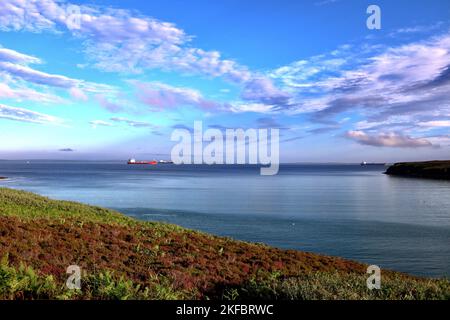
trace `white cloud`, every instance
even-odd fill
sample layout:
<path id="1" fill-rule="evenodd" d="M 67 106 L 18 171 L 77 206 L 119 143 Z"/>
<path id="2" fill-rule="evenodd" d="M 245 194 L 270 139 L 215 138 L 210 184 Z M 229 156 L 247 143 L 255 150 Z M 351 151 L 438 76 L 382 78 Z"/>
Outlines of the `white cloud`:
<path id="1" fill-rule="evenodd" d="M 115 126 L 112 123 L 101 120 L 94 120 L 89 122 L 93 128 L 97 128 L 99 126 L 103 126 L 110 127 Z"/>
<path id="2" fill-rule="evenodd" d="M 391 37 L 397 37 L 400 35 L 406 35 L 413 34 L 430 32 L 435 30 L 439 28 L 443 25 L 443 21 L 440 21 L 430 25 L 418 25 L 407 27 L 400 28 L 395 30 L 388 35 Z"/>
<path id="3" fill-rule="evenodd" d="M 0 103 L 0 119 L 4 119 L 22 122 L 34 123 L 39 124 L 62 124 L 63 120 L 56 117 L 36 112 L 22 108 L 8 106 Z"/>
<path id="4" fill-rule="evenodd" d="M 422 122 L 418 123 L 419 126 L 430 127 L 450 127 L 450 120 L 438 120 L 434 121 L 430 121 Z"/>
<path id="5" fill-rule="evenodd" d="M 276 110 L 277 106 L 260 103 L 242 103 L 236 102 L 231 105 L 230 108 L 231 111 L 237 113 L 249 112 L 260 113 L 272 113 L 276 112 Z"/>
<path id="6" fill-rule="evenodd" d="M 25 83 L 35 87 L 45 88 L 47 87 L 66 90 L 75 99 L 81 101 L 88 101 L 88 93 L 95 94 L 110 94 L 117 93 L 117 89 L 109 85 L 94 83 L 55 74 L 51 74 L 33 69 L 28 64 L 43 63 L 40 59 L 35 57 L 23 54 L 14 50 L 4 48 L 0 48 L 0 79 L 4 82 L 0 88 L 0 96 L 19 99 L 38 101 L 45 103 L 60 103 L 65 100 L 54 94 L 39 92 L 36 88 L 26 87 Z M 10 84 L 14 84 L 17 88 L 12 88 Z"/>
<path id="7" fill-rule="evenodd" d="M 41 1 L 25 0 L 4 0 L 0 2 L 0 13 L 1 17 L 0 30 L 5 31 L 21 31 L 23 30 L 35 32 L 40 32 L 44 30 L 50 30 L 54 31 L 55 23 L 50 17 L 50 15 L 54 17 L 58 15 L 55 11 L 56 2 L 45 0 Z"/>
<path id="8" fill-rule="evenodd" d="M 149 106 L 154 110 L 159 110 L 170 109 L 185 106 L 194 106 L 202 109 L 213 110 L 222 109 L 224 105 L 204 98 L 202 94 L 198 91 L 190 88 L 182 87 L 176 87 L 158 82 L 145 83 L 137 82 L 132 82 L 136 88 L 138 97 L 141 102 Z"/>
<path id="9" fill-rule="evenodd" d="M 386 130 L 407 132 L 412 135 L 417 135 L 423 132 L 446 127 L 447 123 L 441 120 L 447 118 L 450 113 L 450 32 L 442 35 L 396 47 L 366 46 L 357 47 L 351 46 L 342 47 L 332 53 L 314 57 L 308 60 L 302 60 L 276 70 L 270 74 L 272 78 L 283 83 L 292 97 L 290 107 L 285 111 L 289 114 L 303 113 L 308 115 L 313 122 L 332 124 L 339 124 L 339 117 L 347 117 L 351 114 L 358 122 L 353 124 L 355 130 L 350 136 L 358 142 L 380 146 L 392 144 L 417 146 L 428 145 L 427 141 L 384 132 Z M 370 135 L 362 130 L 370 130 Z"/>
<path id="10" fill-rule="evenodd" d="M 100 105 L 102 107 L 111 112 L 118 112 L 122 110 L 124 108 L 122 104 L 115 101 L 111 101 L 106 95 L 102 94 L 97 94 L 95 97 L 95 98 Z"/>
<path id="11" fill-rule="evenodd" d="M 327 101 L 332 102 L 335 97 L 357 97 L 380 96 L 380 100 L 389 104 L 405 102 L 412 102 L 425 98 L 430 97 L 430 93 L 418 90 L 411 90 L 414 86 L 425 85 L 440 76 L 450 64 L 450 33 L 443 36 L 424 41 L 387 49 L 380 54 L 376 48 L 377 55 L 359 56 L 348 48 L 338 50 L 339 58 L 333 59 L 329 56 L 325 55 L 314 57 L 309 61 L 303 60 L 278 69 L 271 73 L 272 78 L 280 80 L 297 95 L 307 94 L 314 97 L 308 99 L 319 99 L 323 101 L 330 97 L 334 98 Z M 297 111 L 302 112 L 301 104 Z M 325 104 L 323 110 L 330 106 Z"/>
<path id="12" fill-rule="evenodd" d="M 246 83 L 243 91 L 241 95 L 242 99 L 259 103 L 270 105 L 287 106 L 291 97 L 288 93 L 282 91 L 275 86 L 272 80 L 266 77 L 257 77 L 250 80 Z"/>
<path id="13" fill-rule="evenodd" d="M 10 49 L 0 47 L 0 61 L 5 61 L 14 63 L 25 64 L 38 64 L 43 62 L 38 58 L 21 53 L 18 52 Z"/>
<path id="14" fill-rule="evenodd" d="M 132 127 L 137 127 L 135 128 L 144 127 L 154 127 L 153 125 L 147 122 L 142 121 L 138 121 L 125 118 L 121 117 L 114 117 L 110 119 L 111 121 L 119 123 L 124 123 Z"/>
<path id="15" fill-rule="evenodd" d="M 65 103 L 64 99 L 52 94 L 39 92 L 35 90 L 22 86 L 11 87 L 8 83 L 4 82 L 5 83 L 0 83 L 0 98 L 13 99 L 20 101 L 25 100 L 32 101 L 36 101 L 42 103 Z"/>
<path id="16" fill-rule="evenodd" d="M 0 70 L 8 73 L 14 76 L 22 79 L 32 83 L 50 86 L 57 87 L 65 88 L 69 88 L 79 85 L 80 81 L 63 76 L 50 74 L 43 72 L 35 70 L 27 66 L 25 66 L 8 62 L 0 62 Z"/>
<path id="17" fill-rule="evenodd" d="M 393 132 L 387 133 L 381 133 L 370 135 L 362 131 L 347 131 L 347 137 L 356 141 L 361 144 L 379 147 L 390 147 L 407 148 L 430 147 L 432 146 L 432 143 L 426 139 L 422 138 L 415 138 L 397 133 Z"/>
<path id="18" fill-rule="evenodd" d="M 81 14 L 77 17 L 79 21 L 79 28 L 71 28 L 68 24 L 71 19 L 70 13 L 66 10 L 70 3 L 48 0 L 43 1 L 25 0 L 2 0 L 0 7 L 0 30 L 11 31 L 26 30 L 36 32 L 50 31 L 55 32 L 69 32 L 84 41 L 86 52 L 94 66 L 106 71 L 123 72 L 140 72 L 146 69 L 157 68 L 181 71 L 216 77 L 225 77 L 231 81 L 240 82 L 245 81 L 251 77 L 249 71 L 244 67 L 231 60 L 222 58 L 220 53 L 216 51 L 207 51 L 189 46 L 191 38 L 181 29 L 170 23 L 161 21 L 125 10 L 85 5 L 79 6 Z"/>
<path id="19" fill-rule="evenodd" d="M 70 95 L 77 100 L 80 101 L 86 102 L 89 98 L 88 97 L 83 90 L 80 89 L 76 87 L 72 87 L 69 91 Z"/>

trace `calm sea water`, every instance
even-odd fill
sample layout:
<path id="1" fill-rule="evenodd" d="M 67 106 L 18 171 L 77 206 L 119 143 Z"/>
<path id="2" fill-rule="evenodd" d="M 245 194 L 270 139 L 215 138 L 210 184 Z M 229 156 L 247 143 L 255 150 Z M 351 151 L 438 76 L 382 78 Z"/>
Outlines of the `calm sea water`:
<path id="1" fill-rule="evenodd" d="M 385 268 L 426 276 L 450 276 L 450 182 L 390 177 L 381 173 L 386 169 L 382 166 L 336 165 L 282 165 L 278 176 L 259 176 L 259 167 L 207 166 L 179 166 L 169 165 L 147 166 L 131 166 L 117 162 L 48 162 L 0 161 L 0 176 L 8 176 L 9 180 L 0 182 L 0 186 L 27 190 L 58 199 L 72 200 L 116 209 L 139 219 L 164 221 L 215 234 L 248 241 L 263 242 L 280 248 L 290 248 L 344 257 L 378 265 Z"/>

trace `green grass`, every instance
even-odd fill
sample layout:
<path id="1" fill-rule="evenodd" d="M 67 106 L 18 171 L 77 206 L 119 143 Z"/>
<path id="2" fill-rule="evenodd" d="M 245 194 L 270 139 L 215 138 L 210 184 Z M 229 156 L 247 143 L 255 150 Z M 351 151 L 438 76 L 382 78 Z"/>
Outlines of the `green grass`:
<path id="1" fill-rule="evenodd" d="M 267 277 L 259 278 L 255 278 L 248 282 L 237 288 L 230 289 L 225 293 L 224 298 L 233 299 L 251 299 L 276 300 L 450 300 L 450 285 L 449 281 L 445 279 L 439 280 L 429 280 L 406 278 L 403 276 L 392 274 L 382 279 L 380 290 L 375 289 L 371 290 L 367 288 L 366 283 L 367 276 L 352 274 L 331 273 L 315 272 L 317 273 L 305 274 L 298 277 L 285 279 L 279 274 L 273 274 Z"/>
<path id="2" fill-rule="evenodd" d="M 158 227 L 161 232 L 181 230 L 184 228 L 170 224 L 141 221 L 131 218 L 116 211 L 96 206 L 92 206 L 70 201 L 57 201 L 29 192 L 5 188 L 0 188 L 0 216 L 5 216 L 16 217 L 22 220 L 44 219 L 48 219 L 64 223 L 68 222 L 73 223 L 77 223 L 81 226 L 85 223 L 100 223 L 124 226 L 137 226 Z"/>
<path id="3" fill-rule="evenodd" d="M 24 219 L 46 218 L 51 219 L 59 219 L 63 221 L 65 219 L 72 219 L 87 222 L 106 223 L 126 225 L 136 224 L 137 221 L 111 210 L 93 206 L 89 206 L 74 202 L 64 201 L 56 201 L 28 192 L 3 188 L 0 188 L 0 214 L 6 216 L 12 216 Z"/>
<path id="4" fill-rule="evenodd" d="M 194 296 L 189 292 L 177 291 L 172 288 L 170 282 L 162 277 L 156 278 L 148 287 L 142 287 L 123 277 L 118 277 L 110 272 L 103 272 L 82 278 L 81 286 L 83 290 L 69 290 L 66 285 L 59 282 L 51 275 L 44 276 L 39 274 L 32 268 L 22 264 L 18 267 L 13 267 L 9 265 L 7 255 L 0 261 L 0 299 L 5 300 L 40 299 L 38 300 L 49 299 L 59 300 L 80 299 L 123 300 L 168 300 L 189 299 Z"/>

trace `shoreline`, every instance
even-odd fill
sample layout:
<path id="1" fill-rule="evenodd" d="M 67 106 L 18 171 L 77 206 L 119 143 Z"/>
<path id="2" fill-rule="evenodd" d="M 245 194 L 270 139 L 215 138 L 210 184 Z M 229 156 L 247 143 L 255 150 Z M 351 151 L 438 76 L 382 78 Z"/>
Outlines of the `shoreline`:
<path id="1" fill-rule="evenodd" d="M 74 202 L 52 200 L 32 193 L 0 187 L 0 233 L 6 242 L 0 245 L 0 257 L 7 257 L 8 261 L 3 259 L 0 269 L 13 274 L 20 272 L 20 263 L 30 267 L 46 282 L 50 275 L 58 288 L 67 280 L 66 267 L 76 262 L 89 275 L 82 281 L 89 289 L 108 278 L 107 287 L 123 287 L 124 280 L 128 289 L 123 294 L 130 299 L 206 299 L 223 300 L 232 295 L 240 299 L 350 299 L 445 299 L 450 297 L 450 283 L 444 279 L 429 279 L 383 269 L 383 285 L 387 290 L 368 290 L 366 286 L 368 264 L 341 258 L 294 250 L 278 249 L 267 245 L 234 240 L 163 223 L 139 221 L 115 211 Z M 105 296 L 93 290 L 80 292 L 76 299 L 117 299 L 122 296 Z M 51 292 L 44 299 L 55 299 L 65 293 Z M 21 297 L 22 292 L 6 297 L 0 295 L 0 299 Z M 30 299 L 43 297 L 32 291 Z"/>
<path id="2" fill-rule="evenodd" d="M 385 173 L 390 176 L 394 176 L 425 179 L 442 180 L 450 181 L 450 160 L 446 161 L 437 161 L 415 162 L 410 162 L 396 163 L 388 168 Z"/>

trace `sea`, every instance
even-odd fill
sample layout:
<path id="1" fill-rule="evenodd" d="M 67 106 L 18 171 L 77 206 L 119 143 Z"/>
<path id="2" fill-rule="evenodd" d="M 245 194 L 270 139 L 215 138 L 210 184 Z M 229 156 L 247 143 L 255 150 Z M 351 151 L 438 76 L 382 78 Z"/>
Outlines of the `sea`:
<path id="1" fill-rule="evenodd" d="M 386 169 L 383 165 L 362 166 L 358 164 L 285 164 L 280 166 L 279 174 L 274 176 L 261 176 L 259 166 L 197 165 L 187 165 L 159 164 L 155 166 L 147 165 L 129 165 L 120 161 L 99 162 L 89 161 L 0 161 L 0 176 L 7 176 L 7 180 L 0 181 L 0 186 L 30 191 L 55 199 L 70 200 L 114 209 L 140 220 L 167 222 L 217 235 L 245 241 L 258 242 L 281 248 L 293 249 L 347 258 L 378 266 L 382 269 L 389 269 L 426 277 L 450 277 L 450 182 L 421 179 L 394 177 L 383 174 Z"/>

